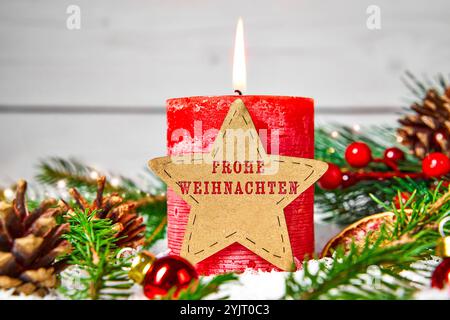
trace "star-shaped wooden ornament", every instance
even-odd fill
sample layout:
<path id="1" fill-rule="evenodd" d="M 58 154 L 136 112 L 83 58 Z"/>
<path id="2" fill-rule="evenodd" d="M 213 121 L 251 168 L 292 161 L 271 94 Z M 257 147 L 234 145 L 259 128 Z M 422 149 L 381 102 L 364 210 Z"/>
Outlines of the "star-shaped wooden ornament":
<path id="1" fill-rule="evenodd" d="M 236 242 L 242 245 L 282 270 L 292 270 L 294 266 L 293 256 L 283 209 L 320 178 L 327 168 L 327 163 L 316 160 L 267 154 L 249 113 L 242 100 L 238 98 L 231 105 L 227 115 L 209 153 L 194 153 L 156 158 L 149 161 L 148 165 L 160 178 L 189 204 L 191 208 L 180 255 L 195 264 Z"/>

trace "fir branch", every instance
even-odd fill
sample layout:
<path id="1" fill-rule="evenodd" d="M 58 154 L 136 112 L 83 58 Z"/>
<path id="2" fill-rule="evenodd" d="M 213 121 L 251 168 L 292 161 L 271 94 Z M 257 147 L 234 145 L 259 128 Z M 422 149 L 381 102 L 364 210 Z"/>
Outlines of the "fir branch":
<path id="1" fill-rule="evenodd" d="M 382 209 L 381 205 L 373 201 L 368 194 L 373 194 L 379 198 L 390 202 L 397 192 L 402 184 L 401 179 L 396 179 L 395 183 L 389 180 L 383 181 L 361 181 L 354 185 L 334 190 L 324 190 L 317 186 L 316 191 L 315 203 L 320 210 L 322 219 L 326 221 L 331 221 L 340 224 L 349 224 L 361 218 L 378 212 Z M 335 125 L 331 125 L 326 128 L 318 128 L 315 133 L 316 146 L 315 155 L 316 159 L 336 164 L 344 171 L 350 171 L 355 170 L 349 167 L 345 160 L 345 150 L 350 143 L 357 141 L 365 142 L 371 148 L 374 157 L 382 157 L 385 149 L 394 146 L 406 151 L 405 148 L 397 143 L 392 129 L 385 127 L 374 127 L 364 128 L 357 132 L 346 126 Z M 405 152 L 407 159 L 399 164 L 400 170 L 409 171 L 420 171 L 420 165 L 419 161 Z M 368 170 L 385 171 L 389 170 L 386 166 L 378 163 L 370 163 Z M 412 179 L 402 179 L 411 183 Z M 388 190 L 392 192 L 385 192 Z"/>
<path id="2" fill-rule="evenodd" d="M 385 149 L 394 146 L 405 151 L 406 159 L 400 163 L 400 170 L 414 171 L 420 169 L 420 164 L 416 158 L 408 154 L 407 149 L 403 146 L 398 144 L 396 140 L 395 130 L 388 127 L 378 126 L 364 127 L 357 131 L 345 125 L 333 124 L 329 124 L 326 128 L 322 127 L 315 130 L 315 155 L 316 159 L 334 163 L 343 168 L 350 169 L 345 160 L 345 151 L 348 145 L 356 141 L 360 141 L 366 143 L 372 151 L 374 157 L 382 157 Z M 371 163 L 369 168 L 381 171 L 388 171 L 389 169 L 384 165 L 376 163 Z"/>
<path id="3" fill-rule="evenodd" d="M 200 300 L 205 298 L 210 295 L 218 292 L 222 285 L 230 283 L 236 282 L 238 278 L 236 274 L 230 273 L 214 276 L 210 279 L 206 279 L 203 277 L 197 281 L 193 281 L 190 286 L 185 289 L 180 291 L 178 295 L 174 296 L 175 288 L 169 291 L 169 293 L 162 300 Z M 227 295 L 216 299 L 228 299 Z"/>
<path id="4" fill-rule="evenodd" d="M 144 247 L 148 247 L 155 242 L 156 242 L 156 240 L 162 239 L 164 236 L 162 231 L 164 230 L 167 224 L 167 217 L 164 217 L 160 222 L 149 235 L 146 236 L 146 239 L 144 243 Z"/>
<path id="5" fill-rule="evenodd" d="M 137 182 L 130 178 L 125 177 L 121 175 L 113 175 L 120 182 L 112 186 L 111 179 L 107 179 L 105 186 L 105 194 L 110 193 L 117 193 L 126 201 L 134 201 L 136 212 L 145 217 L 146 229 L 146 247 L 149 247 L 158 240 L 163 238 L 165 234 L 166 220 L 166 201 L 165 190 L 161 188 L 156 188 L 157 194 L 153 194 L 148 190 L 142 189 Z M 95 172 L 99 175 L 106 175 L 97 171 L 92 167 L 72 158 L 68 159 L 53 157 L 41 161 L 38 167 L 39 171 L 36 177 L 37 180 L 43 184 L 55 187 L 59 181 L 64 181 L 68 188 L 77 188 L 83 195 L 87 199 L 92 200 L 95 196 L 95 192 L 97 188 L 97 183 L 96 179 L 91 177 L 91 173 Z"/>
<path id="6" fill-rule="evenodd" d="M 67 257 L 69 265 L 74 265 L 81 269 L 81 273 L 77 275 L 73 275 L 72 283 L 79 283 L 80 287 L 75 290 L 68 288 L 62 288 L 63 293 L 74 299 L 111 299 L 126 298 L 130 293 L 129 291 L 133 283 L 129 280 L 126 269 L 129 265 L 128 260 L 116 257 L 120 249 L 114 244 L 118 240 L 115 236 L 116 232 L 113 227 L 110 220 L 106 219 L 95 219 L 95 212 L 76 210 L 68 220 L 70 224 L 70 230 L 64 237 L 73 245 L 73 250 Z"/>
<path id="7" fill-rule="evenodd" d="M 397 290 L 410 294 L 413 289 L 408 285 L 407 281 L 395 274 L 397 282 L 393 281 L 389 282 L 385 277 L 380 276 L 375 279 L 368 276 L 368 270 L 370 266 L 382 264 L 394 264 L 398 267 L 406 268 L 417 259 L 414 255 L 415 249 L 411 250 L 411 245 L 400 245 L 383 249 L 379 246 L 383 238 L 379 238 L 375 244 L 371 245 L 366 245 L 362 250 L 353 245 L 349 252 L 344 254 L 342 248 L 336 251 L 330 268 L 324 261 L 319 261 L 318 269 L 317 273 L 310 270 L 310 266 L 306 263 L 303 265 L 305 279 L 297 281 L 292 273 L 286 280 L 286 297 L 290 298 L 307 300 L 324 299 L 393 299 L 398 296 Z M 386 270 L 380 268 L 381 272 Z M 388 275 L 385 271 L 383 275 Z"/>
<path id="8" fill-rule="evenodd" d="M 137 207 L 137 212 L 145 218 L 144 220 L 146 225 L 146 231 L 144 247 L 149 248 L 157 241 L 164 238 L 167 225 L 167 205 L 164 196 L 164 201 L 159 201 L 147 204 L 146 206 Z"/>
<path id="9" fill-rule="evenodd" d="M 429 78 L 424 76 L 422 81 L 411 72 L 407 70 L 404 75 L 401 79 L 406 88 L 411 92 L 415 99 L 422 100 L 426 96 L 428 89 L 434 89 L 438 92 L 443 93 L 447 90 L 448 86 L 448 82 L 446 78 L 443 74 L 437 74 L 434 78 L 430 80 Z"/>
<path id="10" fill-rule="evenodd" d="M 96 177 L 91 177 L 91 173 L 95 172 L 97 176 L 103 175 L 108 176 L 74 158 L 67 159 L 56 157 L 51 157 L 40 162 L 38 166 L 38 173 L 35 178 L 43 184 L 51 186 L 56 186 L 59 181 L 64 181 L 68 188 L 75 188 L 94 193 L 97 187 Z M 119 175 L 113 175 L 119 182 L 114 185 L 110 184 L 112 179 L 107 179 L 105 186 L 105 193 L 111 193 L 115 192 L 119 194 L 126 200 L 139 200 L 142 205 L 156 201 L 161 201 L 166 199 L 159 199 L 146 190 L 142 190 L 136 182 L 129 178 Z M 156 190 L 161 193 L 165 190 Z"/>
<path id="11" fill-rule="evenodd" d="M 96 180 L 90 177 L 90 173 L 96 171 L 91 167 L 85 165 L 76 159 L 72 158 L 67 160 L 62 158 L 53 157 L 41 161 L 38 165 L 38 170 L 39 172 L 35 178 L 40 182 L 49 185 L 56 185 L 60 180 L 65 181 L 68 187 L 74 187 L 78 188 L 85 187 L 94 192 L 96 188 Z"/>
<path id="12" fill-rule="evenodd" d="M 422 285 L 405 277 L 401 272 L 406 270 L 418 273 L 423 271 L 413 263 L 422 260 L 429 259 L 440 235 L 437 230 L 437 222 L 450 212 L 450 193 L 441 191 L 440 185 L 434 190 L 419 190 L 415 192 L 409 201 L 399 209 L 396 209 L 394 204 L 386 205 L 381 201 L 377 199 L 378 204 L 393 211 L 396 217 L 393 225 L 384 224 L 377 233 L 376 237 L 368 236 L 365 244 L 362 248 L 353 243 L 347 252 L 343 247 L 337 247 L 330 266 L 324 261 L 319 261 L 315 272 L 309 263 L 305 262 L 303 278 L 298 280 L 293 273 L 286 279 L 286 297 L 297 299 L 407 299 Z M 376 266 L 380 274 L 376 277 L 371 277 L 369 271 L 371 266 Z M 376 285 L 372 282 L 363 281 L 368 278 L 376 281 Z M 425 276 L 430 276 L 429 271 Z"/>

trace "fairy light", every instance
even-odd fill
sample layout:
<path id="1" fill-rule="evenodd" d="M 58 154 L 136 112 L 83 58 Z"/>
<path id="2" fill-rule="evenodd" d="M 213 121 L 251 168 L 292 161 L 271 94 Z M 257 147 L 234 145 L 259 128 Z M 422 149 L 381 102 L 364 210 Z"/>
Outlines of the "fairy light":
<path id="1" fill-rule="evenodd" d="M 354 124 L 353 127 L 353 131 L 359 133 L 361 130 L 361 126 L 358 124 Z"/>
<path id="2" fill-rule="evenodd" d="M 65 189 L 67 185 L 65 180 L 59 180 L 57 183 L 57 188 L 61 189 Z"/>
<path id="3" fill-rule="evenodd" d="M 121 181 L 120 178 L 116 177 L 112 177 L 114 178 L 111 178 L 110 184 L 114 187 L 118 187 L 119 186 Z"/>
<path id="4" fill-rule="evenodd" d="M 14 191 L 12 189 L 8 188 L 3 191 L 3 193 L 5 198 L 9 200 L 12 200 L 14 196 Z"/>
<path id="5" fill-rule="evenodd" d="M 44 196 L 46 197 L 53 198 L 57 197 L 57 194 L 53 191 L 46 191 L 45 193 L 44 191 Z"/>
<path id="6" fill-rule="evenodd" d="M 90 178 L 93 179 L 97 179 L 99 177 L 99 173 L 96 171 L 94 170 L 90 172 Z"/>
<path id="7" fill-rule="evenodd" d="M 444 136 L 441 132 L 437 132 L 435 135 L 435 139 L 438 141 L 440 141 L 444 140 Z"/>
<path id="8" fill-rule="evenodd" d="M 336 151 L 333 147 L 329 147 L 327 150 L 327 153 L 330 154 L 334 154 Z"/>
<path id="9" fill-rule="evenodd" d="M 392 158 L 394 155 L 394 151 L 390 150 L 388 152 L 387 150 L 386 157 L 388 158 Z"/>
<path id="10" fill-rule="evenodd" d="M 398 143 L 402 143 L 403 142 L 403 138 L 401 136 L 397 136 L 396 139 L 396 140 Z"/>
<path id="11" fill-rule="evenodd" d="M 339 136 L 339 135 L 338 131 L 332 131 L 330 134 L 331 137 L 335 139 Z"/>

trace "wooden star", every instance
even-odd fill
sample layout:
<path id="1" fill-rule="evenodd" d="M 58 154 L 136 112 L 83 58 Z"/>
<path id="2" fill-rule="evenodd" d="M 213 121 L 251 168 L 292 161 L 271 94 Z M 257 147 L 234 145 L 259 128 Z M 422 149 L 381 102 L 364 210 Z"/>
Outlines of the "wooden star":
<path id="1" fill-rule="evenodd" d="M 316 160 L 267 154 L 246 107 L 241 99 L 236 99 L 232 104 L 213 145 L 209 153 L 194 153 L 177 156 L 157 158 L 149 161 L 149 166 L 160 178 L 189 204 L 191 208 L 180 255 L 195 264 L 236 242 L 242 245 L 282 270 L 292 270 L 294 262 L 283 209 L 320 178 L 327 168 L 327 164 Z"/>

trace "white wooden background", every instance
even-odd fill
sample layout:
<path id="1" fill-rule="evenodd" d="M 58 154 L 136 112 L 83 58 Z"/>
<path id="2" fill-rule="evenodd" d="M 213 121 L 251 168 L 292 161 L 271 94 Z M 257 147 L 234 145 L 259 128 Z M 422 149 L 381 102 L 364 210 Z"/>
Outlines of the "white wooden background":
<path id="1" fill-rule="evenodd" d="M 244 17 L 248 52 L 249 91 L 253 93 L 270 93 L 314 96 L 320 105 L 334 106 L 361 105 L 398 105 L 404 89 L 398 78 L 406 68 L 418 73 L 448 72 L 450 65 L 449 27 L 450 1 L 446 0 L 276 0 L 245 1 L 239 0 L 164 0 L 1 0 L 0 8 L 0 103 L 36 105 L 127 105 L 152 106 L 162 105 L 167 97 L 186 95 L 230 93 L 231 56 L 236 20 L 239 15 Z M 71 31 L 66 28 L 66 7 L 72 3 L 81 6 L 81 30 Z M 366 9 L 371 3 L 381 7 L 382 29 L 375 31 L 366 28 Z"/>
<path id="2" fill-rule="evenodd" d="M 100 167 L 132 175 L 142 172 L 147 159 L 165 153 L 165 122 L 163 113 L 139 113 L 136 108 L 162 108 L 167 97 L 203 94 L 225 94 L 231 92 L 231 56 L 235 25 L 238 16 L 244 17 L 248 52 L 249 93 L 304 95 L 315 97 L 319 123 L 329 119 L 361 124 L 387 122 L 394 123 L 394 114 L 362 115 L 358 117 L 354 112 L 338 116 L 322 113 L 333 109 L 344 111 L 351 107 L 368 108 L 386 107 L 393 110 L 402 105 L 406 91 L 399 78 L 407 68 L 417 74 L 450 71 L 449 15 L 450 0 L 350 0 L 336 1 L 330 0 L 228 1 L 184 0 L 148 1 L 140 0 L 0 0 L 0 183 L 8 183 L 20 177 L 31 178 L 35 172 L 33 166 L 38 159 L 49 155 L 76 156 Z M 366 28 L 366 9 L 371 3 L 381 6 L 381 30 L 371 31 Z M 81 7 L 81 29 L 73 31 L 66 29 L 66 9 L 71 3 Z M 89 108 L 120 107 L 121 113 L 77 113 L 79 106 Z M 58 113 L 61 108 L 73 107 L 71 113 Z M 55 107 L 55 112 L 43 112 L 49 108 Z"/>

